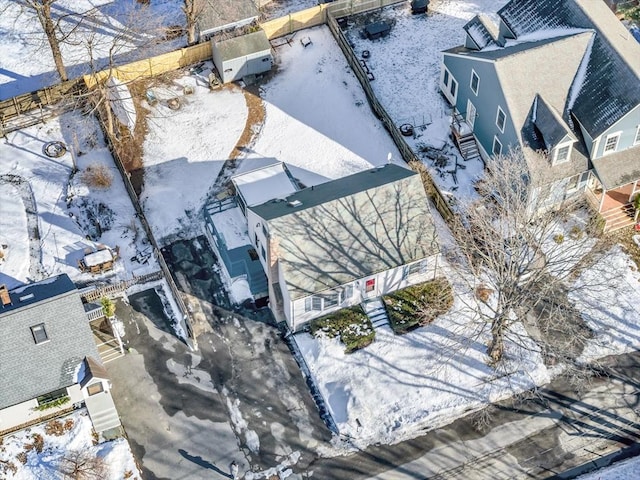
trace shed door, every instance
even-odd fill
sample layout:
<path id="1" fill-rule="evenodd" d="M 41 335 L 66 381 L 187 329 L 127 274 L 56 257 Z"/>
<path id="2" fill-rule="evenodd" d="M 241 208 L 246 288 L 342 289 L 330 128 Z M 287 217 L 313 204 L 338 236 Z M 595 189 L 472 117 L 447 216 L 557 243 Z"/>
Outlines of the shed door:
<path id="1" fill-rule="evenodd" d="M 476 109 L 472 102 L 469 99 L 467 103 L 466 121 L 472 130 L 473 130 L 476 116 Z"/>

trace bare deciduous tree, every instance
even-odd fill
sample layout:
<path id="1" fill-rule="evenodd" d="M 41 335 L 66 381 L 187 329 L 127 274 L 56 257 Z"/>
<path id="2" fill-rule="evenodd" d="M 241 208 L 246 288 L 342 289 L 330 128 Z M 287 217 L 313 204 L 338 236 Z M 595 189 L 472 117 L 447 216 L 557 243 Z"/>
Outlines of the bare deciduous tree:
<path id="1" fill-rule="evenodd" d="M 75 480 L 102 480 L 107 474 L 105 462 L 103 458 L 96 455 L 87 450 L 71 450 L 64 455 L 60 461 L 58 467 L 59 471 L 67 478 Z"/>
<path id="2" fill-rule="evenodd" d="M 475 302 L 473 308 L 490 329 L 491 339 L 486 352 L 495 365 L 503 358 L 506 337 L 515 323 L 519 322 L 536 332 L 544 353 L 571 358 L 574 352 L 576 357 L 590 333 L 569 298 L 577 277 L 585 268 L 592 266 L 603 252 L 602 243 L 592 234 L 596 231 L 585 209 L 585 215 L 572 217 L 573 225 L 567 218 L 581 206 L 576 199 L 561 199 L 564 188 L 547 182 L 539 175 L 533 181 L 521 150 L 511 152 L 488 162 L 484 177 L 476 185 L 481 198 L 461 206 L 461 214 L 453 220 L 452 231 L 457 244 L 457 265 L 470 284 L 475 285 Z"/>
<path id="3" fill-rule="evenodd" d="M 61 80 L 65 82 L 68 78 L 63 60 L 60 45 L 62 41 L 62 35 L 59 28 L 59 21 L 53 21 L 51 9 L 56 0 L 19 0 L 19 4 L 23 7 L 33 11 L 36 15 L 42 27 L 51 50 L 56 68 Z"/>
<path id="4" fill-rule="evenodd" d="M 196 26 L 198 18 L 203 11 L 205 6 L 205 0 L 185 0 L 182 9 L 185 14 L 186 20 L 186 27 L 188 44 L 191 45 L 197 42 L 196 33 Z"/>

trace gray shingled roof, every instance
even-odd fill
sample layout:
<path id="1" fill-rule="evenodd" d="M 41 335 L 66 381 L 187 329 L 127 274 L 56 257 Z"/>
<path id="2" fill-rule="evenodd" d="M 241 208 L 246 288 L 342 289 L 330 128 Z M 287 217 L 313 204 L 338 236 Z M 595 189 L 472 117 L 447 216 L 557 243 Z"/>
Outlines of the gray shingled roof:
<path id="1" fill-rule="evenodd" d="M 561 142 L 571 140 L 575 142 L 576 138 L 562 118 L 560 113 L 554 108 L 546 103 L 539 95 L 536 99 L 536 111 L 534 123 L 542 135 L 544 140 L 545 146 L 547 150 L 551 150 Z"/>
<path id="2" fill-rule="evenodd" d="M 278 255 L 279 265 L 291 296 L 295 299 L 326 290 L 372 274 L 422 259 L 438 252 L 437 237 L 427 198 L 419 175 L 397 165 L 386 165 L 300 191 L 286 199 L 302 202 L 297 208 L 285 202 L 271 202 L 251 209 L 268 221 L 270 238 L 276 245 L 271 251 Z"/>
<path id="3" fill-rule="evenodd" d="M 12 290 L 10 294 L 13 303 L 10 308 L 0 308 L 0 386 L 0 408 L 4 408 L 74 384 L 74 372 L 85 356 L 90 355 L 98 358 L 98 354 L 83 306 L 77 290 L 67 275 L 61 275 Z M 49 340 L 36 345 L 31 331 L 31 327 L 43 323 Z"/>
<path id="4" fill-rule="evenodd" d="M 611 12 L 603 1 L 593 0 L 512 0 L 498 12 L 504 21 L 517 37 L 537 31 L 561 27 L 594 29 L 596 34 L 589 56 L 584 77 L 579 75 L 576 79 L 579 92 L 572 107 L 572 112 L 593 138 L 597 137 L 640 103 L 640 46 L 615 16 Z M 566 118 L 567 112 L 563 112 Z"/>
<path id="5" fill-rule="evenodd" d="M 627 184 L 640 178 L 640 148 L 632 148 L 592 160 L 593 166 L 605 189 L 610 190 Z"/>
<path id="6" fill-rule="evenodd" d="M 492 33 L 487 27 L 488 19 L 487 19 L 480 15 L 476 15 L 473 19 L 468 22 L 463 28 L 476 44 L 481 49 L 491 44 L 495 44 L 495 39 L 498 35 L 492 35 Z"/>
<path id="7" fill-rule="evenodd" d="M 270 50 L 271 46 L 267 38 L 266 34 L 262 29 L 258 31 L 219 42 L 215 42 L 215 48 L 220 52 L 222 60 L 225 61 L 234 59 L 256 53 Z"/>

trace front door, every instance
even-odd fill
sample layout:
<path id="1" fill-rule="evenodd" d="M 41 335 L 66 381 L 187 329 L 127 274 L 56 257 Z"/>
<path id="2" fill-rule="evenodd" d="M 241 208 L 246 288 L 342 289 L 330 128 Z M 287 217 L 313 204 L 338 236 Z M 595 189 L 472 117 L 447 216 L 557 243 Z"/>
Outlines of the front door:
<path id="1" fill-rule="evenodd" d="M 473 129 L 476 116 L 476 109 L 472 102 L 468 99 L 467 106 L 466 116 L 466 120 L 472 131 Z"/>
<path id="2" fill-rule="evenodd" d="M 378 297 L 377 292 L 376 279 L 375 277 L 369 279 L 365 281 L 365 288 L 364 297 L 367 298 Z"/>

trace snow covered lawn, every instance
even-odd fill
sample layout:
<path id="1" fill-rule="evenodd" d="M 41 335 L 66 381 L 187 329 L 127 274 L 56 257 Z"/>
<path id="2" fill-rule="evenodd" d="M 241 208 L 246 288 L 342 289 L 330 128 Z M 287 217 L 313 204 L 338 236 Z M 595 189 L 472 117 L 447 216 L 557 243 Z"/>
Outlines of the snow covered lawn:
<path id="1" fill-rule="evenodd" d="M 376 337 L 373 344 L 352 354 L 344 354 L 344 345 L 336 339 L 321 338 L 315 339 L 304 332 L 294 337 L 341 434 L 351 438 L 353 444 L 360 448 L 372 443 L 390 444 L 418 436 L 424 431 L 445 425 L 467 412 L 549 381 L 549 376 L 536 347 L 519 325 L 515 327 L 513 338 L 518 338 L 517 342 L 506 339 L 506 362 L 497 369 L 489 367 L 486 348 L 489 338 L 488 326 L 483 324 L 471 308 L 475 303 L 466 281 L 461 281 L 446 264 L 443 269 L 448 279 L 453 280 L 454 304 L 449 312 L 439 317 L 431 324 L 403 335 L 394 335 L 388 326 L 376 329 Z"/>
<path id="2" fill-rule="evenodd" d="M 94 444 L 93 428 L 86 409 L 82 409 L 67 416 L 46 422 L 2 438 L 0 445 L 0 477 L 5 479 L 36 480 L 61 480 L 72 477 L 67 476 L 61 471 L 65 465 L 65 458 L 70 459 L 80 454 L 84 458 L 98 459 L 102 469 L 95 472 L 97 475 L 90 477 L 108 480 L 121 480 L 125 478 L 136 480 L 142 478 L 128 444 L 124 438 L 98 444 Z"/>
<path id="3" fill-rule="evenodd" d="M 71 112 L 41 124 L 8 134 L 7 139 L 0 144 L 0 196 L 2 200 L 2 227 L 0 231 L 0 243 L 9 246 L 4 252 L 5 258 L 0 265 L 0 282 L 11 288 L 30 281 L 34 281 L 61 273 L 67 273 L 74 282 L 85 282 L 109 278 L 117 280 L 131 278 L 132 274 L 150 273 L 159 269 L 151 256 L 144 265 L 131 260 L 134 256 L 150 254 L 150 248 L 110 153 L 107 148 L 96 120 L 79 112 Z M 114 270 L 98 276 L 80 272 L 77 261 L 83 257 L 85 248 L 95 248 L 101 243 L 113 248 L 119 246 L 121 259 L 116 261 Z M 92 169 L 101 169 L 113 180 L 108 188 L 88 187 L 86 174 Z M 58 158 L 49 158 L 42 151 L 48 141 L 62 141 L 67 147 L 67 153 Z M 71 151 L 77 144 L 76 161 L 78 172 L 72 176 L 74 162 Z M 25 181 L 17 184 L 16 176 Z M 37 224 L 38 235 L 33 231 Z M 29 203 L 33 197 L 35 205 Z"/>
<path id="4" fill-rule="evenodd" d="M 353 74 L 327 27 L 322 26 L 303 31 L 312 41 L 311 45 L 305 48 L 297 40 L 276 50 L 277 73 L 262 89 L 262 98 L 266 105 L 266 119 L 256 143 L 242 165 L 240 170 L 247 170 L 271 163 L 276 160 L 285 162 L 294 176 L 308 187 L 387 163 L 390 153 L 394 162 L 403 164 L 401 157 L 390 137 L 382 125 L 371 112 L 359 82 Z"/>
<path id="5" fill-rule="evenodd" d="M 148 132 L 145 139 L 143 159 L 145 183 L 141 199 L 145 213 L 159 243 L 163 237 L 194 229 L 188 214 L 198 214 L 204 205 L 208 191 L 213 185 L 224 163 L 228 158 L 244 130 L 248 114 L 243 91 L 235 85 L 211 92 L 201 79 L 189 75 L 181 77 L 173 87 L 154 87 L 153 91 L 159 99 L 179 96 L 181 105 L 180 110 L 170 110 L 162 100 L 150 109 L 147 121 Z M 190 95 L 183 95 L 181 86 L 191 86 L 195 92 Z M 204 71 L 208 72 L 211 67 L 210 62 Z"/>
<path id="6" fill-rule="evenodd" d="M 163 27 L 185 23 L 184 15 L 181 9 L 182 2 L 175 0 L 155 0 L 149 3 L 150 19 L 146 19 L 141 3 L 129 0 L 59 0 L 52 4 L 52 17 L 54 21 L 61 20 L 60 25 L 64 32 L 73 31 L 65 42 L 61 43 L 62 56 L 70 79 L 90 72 L 88 43 L 91 38 L 94 59 L 98 69 L 106 66 L 110 48 L 118 63 L 124 63 L 170 51 L 185 44 L 184 38 L 159 43 L 155 40 L 164 35 Z M 52 55 L 41 26 L 33 11 L 21 8 L 20 3 L 12 0 L 0 0 L 0 96 L 1 100 L 49 86 L 59 82 Z M 78 28 L 73 29 L 82 15 L 84 19 Z"/>
<path id="7" fill-rule="evenodd" d="M 636 456 L 600 469 L 588 474 L 582 475 L 576 478 L 576 480 L 629 480 L 637 477 L 640 470 L 640 456 Z"/>

